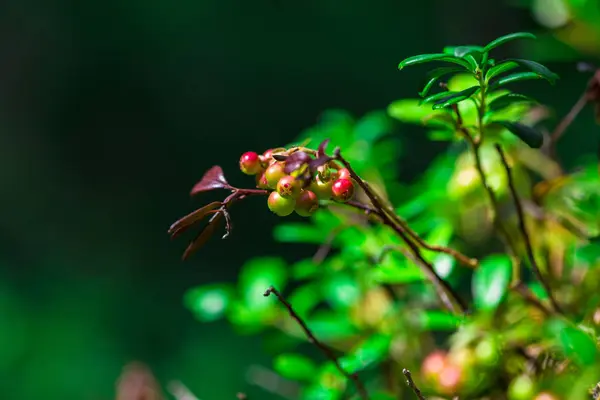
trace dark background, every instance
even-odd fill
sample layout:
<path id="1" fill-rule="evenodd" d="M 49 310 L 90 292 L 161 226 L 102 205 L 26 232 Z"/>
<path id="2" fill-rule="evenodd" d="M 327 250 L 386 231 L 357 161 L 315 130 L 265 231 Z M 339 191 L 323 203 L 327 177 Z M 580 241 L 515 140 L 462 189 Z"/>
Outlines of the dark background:
<path id="1" fill-rule="evenodd" d="M 234 213 L 236 228 L 229 241 L 215 241 L 187 263 L 179 261 L 186 241 L 171 242 L 165 232 L 170 224 L 204 200 L 190 201 L 188 191 L 210 165 L 221 164 L 232 183 L 250 184 L 237 170 L 238 155 L 247 150 L 260 151 L 290 142 L 301 130 L 312 125 L 323 110 L 338 106 L 359 115 L 371 110 L 384 108 L 395 99 L 415 96 L 425 69 L 416 68 L 398 72 L 395 65 L 405 56 L 438 51 L 445 45 L 482 44 L 511 31 L 541 29 L 528 10 L 489 0 L 354 1 L 318 0 L 179 0 L 109 0 L 99 1 L 5 0 L 0 4 L 0 339 L 0 396 L 4 399 L 111 399 L 122 366 L 133 359 L 147 363 L 161 380 L 182 379 L 202 400 L 234 398 L 235 392 L 244 391 L 266 400 L 270 396 L 245 382 L 245 370 L 254 363 L 269 366 L 270 355 L 264 351 L 261 337 L 239 337 L 226 323 L 200 324 L 181 304 L 184 290 L 202 283 L 234 280 L 241 264 L 250 257 L 282 252 L 291 259 L 306 256 L 304 248 L 276 245 L 270 237 L 275 218 L 261 201 L 250 201 Z M 575 73 L 573 59 L 548 64 L 563 77 L 555 89 L 532 83 L 530 92 L 564 114 L 579 94 L 588 77 Z M 421 171 L 443 145 L 429 145 L 417 128 L 405 127 L 404 179 L 409 180 Z M 588 109 L 585 118 L 563 142 L 564 155 L 593 151 L 597 141 Z M 516 55 L 519 49 L 507 47 L 506 55 Z"/>

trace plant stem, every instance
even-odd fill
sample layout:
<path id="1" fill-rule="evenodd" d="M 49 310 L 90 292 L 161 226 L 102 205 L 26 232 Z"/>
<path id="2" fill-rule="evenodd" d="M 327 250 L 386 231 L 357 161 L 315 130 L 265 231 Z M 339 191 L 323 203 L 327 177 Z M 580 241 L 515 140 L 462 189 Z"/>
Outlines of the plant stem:
<path id="1" fill-rule="evenodd" d="M 412 390 L 415 394 L 418 399 L 421 400 L 426 400 L 424 396 L 422 394 L 420 390 L 414 382 L 411 373 L 408 369 L 403 369 L 403 374 L 406 378 L 407 380 L 407 384 Z"/>
<path id="2" fill-rule="evenodd" d="M 299 325 L 306 335 L 310 343 L 314 344 L 318 348 L 324 353 L 326 357 L 330 359 L 341 374 L 349 380 L 353 381 L 361 398 L 364 400 L 368 400 L 369 398 L 367 391 L 356 373 L 352 374 L 346 371 L 341 365 L 338 359 L 329 347 L 328 347 L 317 339 L 305 322 L 294 310 L 292 306 L 281 294 L 277 289 L 272 286 L 265 291 L 264 296 L 267 297 L 271 294 L 273 294 L 277 297 L 278 301 L 286 307 L 289 314 Z"/>
<path id="3" fill-rule="evenodd" d="M 535 258 L 530 236 L 527 229 L 525 221 L 525 215 L 523 209 L 516 187 L 512 173 L 504 152 L 499 144 L 496 144 L 496 149 L 500 156 L 503 165 L 507 175 L 509 186 L 514 202 L 517 213 L 519 228 L 522 234 L 525 245 L 526 252 L 535 275 L 542 285 L 547 293 L 551 304 L 554 310 L 559 313 L 562 313 L 561 309 L 553 295 L 549 284 L 543 276 Z"/>
<path id="4" fill-rule="evenodd" d="M 359 177 L 350 164 L 341 154 L 340 149 L 336 148 L 334 152 L 334 159 L 342 163 L 349 172 L 351 176 L 358 184 L 369 198 L 373 206 L 373 211 L 369 210 L 367 211 L 376 213 L 383 223 L 393 229 L 409 248 L 412 260 L 420 267 L 426 276 L 434 286 L 443 304 L 451 311 L 458 314 L 463 314 L 468 310 L 466 306 L 458 295 L 435 271 L 433 265 L 426 260 L 421 253 L 419 247 L 411 239 L 402 226 L 397 220 L 397 216 L 386 207 L 382 203 L 379 197 L 369 186 L 366 182 Z"/>

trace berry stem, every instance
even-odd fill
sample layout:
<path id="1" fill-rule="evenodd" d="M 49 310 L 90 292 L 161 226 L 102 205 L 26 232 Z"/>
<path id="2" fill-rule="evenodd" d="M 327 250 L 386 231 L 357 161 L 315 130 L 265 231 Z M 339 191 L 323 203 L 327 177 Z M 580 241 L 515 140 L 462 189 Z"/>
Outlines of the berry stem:
<path id="1" fill-rule="evenodd" d="M 359 177 L 350 164 L 341 154 L 340 148 L 335 148 L 333 158 L 338 161 L 349 171 L 350 175 L 358 184 L 369 198 L 373 206 L 374 211 L 384 224 L 393 229 L 409 248 L 411 258 L 421 269 L 434 286 L 442 302 L 446 308 L 452 312 L 459 314 L 464 314 L 468 308 L 451 286 L 440 277 L 436 272 L 432 264 L 425 259 L 416 243 L 411 239 L 409 234 L 404 229 L 401 223 L 398 222 L 398 218 L 389 207 L 384 207 L 382 202 L 378 195 L 374 192 L 366 182 Z"/>

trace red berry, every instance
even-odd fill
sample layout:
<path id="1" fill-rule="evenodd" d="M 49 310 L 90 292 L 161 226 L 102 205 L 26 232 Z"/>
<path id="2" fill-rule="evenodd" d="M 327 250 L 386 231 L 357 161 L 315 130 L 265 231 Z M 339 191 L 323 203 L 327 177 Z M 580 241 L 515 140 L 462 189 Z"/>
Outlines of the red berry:
<path id="1" fill-rule="evenodd" d="M 269 195 L 268 202 L 268 206 L 270 210 L 274 213 L 279 216 L 286 216 L 291 214 L 294 210 L 296 202 L 294 198 L 284 198 L 279 195 L 275 190 Z"/>
<path id="2" fill-rule="evenodd" d="M 324 200 L 329 200 L 332 196 L 332 189 L 333 181 L 329 180 L 330 181 L 322 181 L 319 177 L 315 177 L 311 183 L 309 189 L 316 194 L 319 199 Z"/>
<path id="3" fill-rule="evenodd" d="M 240 168 L 242 172 L 248 175 L 255 175 L 262 170 L 260 159 L 257 153 L 253 152 L 245 152 L 241 157 L 239 162 Z"/>
<path id="4" fill-rule="evenodd" d="M 439 376 L 444 369 L 448 363 L 446 353 L 441 351 L 436 351 L 429 354 L 424 360 L 422 364 L 422 373 L 425 379 L 432 381 L 437 381 L 439 378 Z"/>
<path id="5" fill-rule="evenodd" d="M 264 171 L 256 175 L 256 184 L 257 188 L 264 189 L 268 189 L 268 183 L 267 181 L 265 172 Z"/>
<path id="6" fill-rule="evenodd" d="M 444 368 L 439 375 L 438 382 L 439 389 L 442 393 L 450 395 L 455 394 L 458 392 L 463 382 L 463 373 L 462 369 L 458 366 L 453 364 L 447 364 Z"/>
<path id="7" fill-rule="evenodd" d="M 277 185 L 277 191 L 282 197 L 287 198 L 296 198 L 300 195 L 301 189 L 301 182 L 291 175 L 287 175 L 280 179 Z"/>
<path id="8" fill-rule="evenodd" d="M 318 208 L 318 199 L 315 193 L 309 190 L 302 190 L 299 197 L 296 199 L 296 203 L 295 210 L 297 214 L 304 217 L 308 217 L 312 215 Z"/>
<path id="9" fill-rule="evenodd" d="M 275 190 L 280 179 L 286 176 L 284 169 L 284 164 L 277 162 L 271 165 L 266 169 L 265 174 L 265 179 L 266 177 L 268 187 Z"/>
<path id="10" fill-rule="evenodd" d="M 337 179 L 332 186 L 332 196 L 335 201 L 341 202 L 345 202 L 351 199 L 354 194 L 354 186 L 351 180 L 347 179 Z"/>
<path id="11" fill-rule="evenodd" d="M 340 179 L 346 179 L 350 180 L 351 178 L 351 176 L 349 170 L 345 168 L 343 168 L 337 171 L 337 178 Z"/>

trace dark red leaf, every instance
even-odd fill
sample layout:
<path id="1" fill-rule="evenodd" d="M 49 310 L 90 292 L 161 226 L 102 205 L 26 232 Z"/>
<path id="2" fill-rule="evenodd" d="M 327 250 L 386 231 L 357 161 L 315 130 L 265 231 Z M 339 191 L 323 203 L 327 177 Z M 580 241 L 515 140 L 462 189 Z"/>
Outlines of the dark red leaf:
<path id="1" fill-rule="evenodd" d="M 325 156 L 325 150 L 330 141 L 330 139 L 326 139 L 319 145 L 318 150 L 318 158 Z"/>
<path id="2" fill-rule="evenodd" d="M 284 161 L 289 157 L 284 155 L 278 154 L 273 154 L 272 157 L 277 161 Z"/>
<path id="3" fill-rule="evenodd" d="M 219 223 L 223 217 L 223 213 L 218 213 L 211 219 L 206 227 L 198 234 L 194 240 L 190 242 L 184 253 L 182 257 L 183 260 L 187 260 L 191 255 L 203 246 L 214 233 Z"/>
<path id="4" fill-rule="evenodd" d="M 307 153 L 302 151 L 299 151 L 294 153 L 288 157 L 285 163 L 285 167 L 284 169 L 285 173 L 289 174 L 297 170 L 307 163 L 311 161 L 312 157 Z"/>
<path id="5" fill-rule="evenodd" d="M 310 171 L 314 172 L 317 168 L 323 165 L 332 160 L 332 158 L 326 155 L 322 155 L 324 156 L 320 156 L 316 159 L 310 161 L 309 166 Z"/>
<path id="6" fill-rule="evenodd" d="M 208 215 L 215 212 L 215 209 L 222 206 L 222 203 L 217 201 L 204 206 L 183 217 L 171 225 L 168 231 L 172 238 L 174 238 L 178 236 L 188 228 Z"/>
<path id="7" fill-rule="evenodd" d="M 214 166 L 207 171 L 199 182 L 195 184 L 191 191 L 191 195 L 194 195 L 198 193 L 218 189 L 225 189 L 230 187 L 224 175 L 222 168 L 219 166 Z"/>

